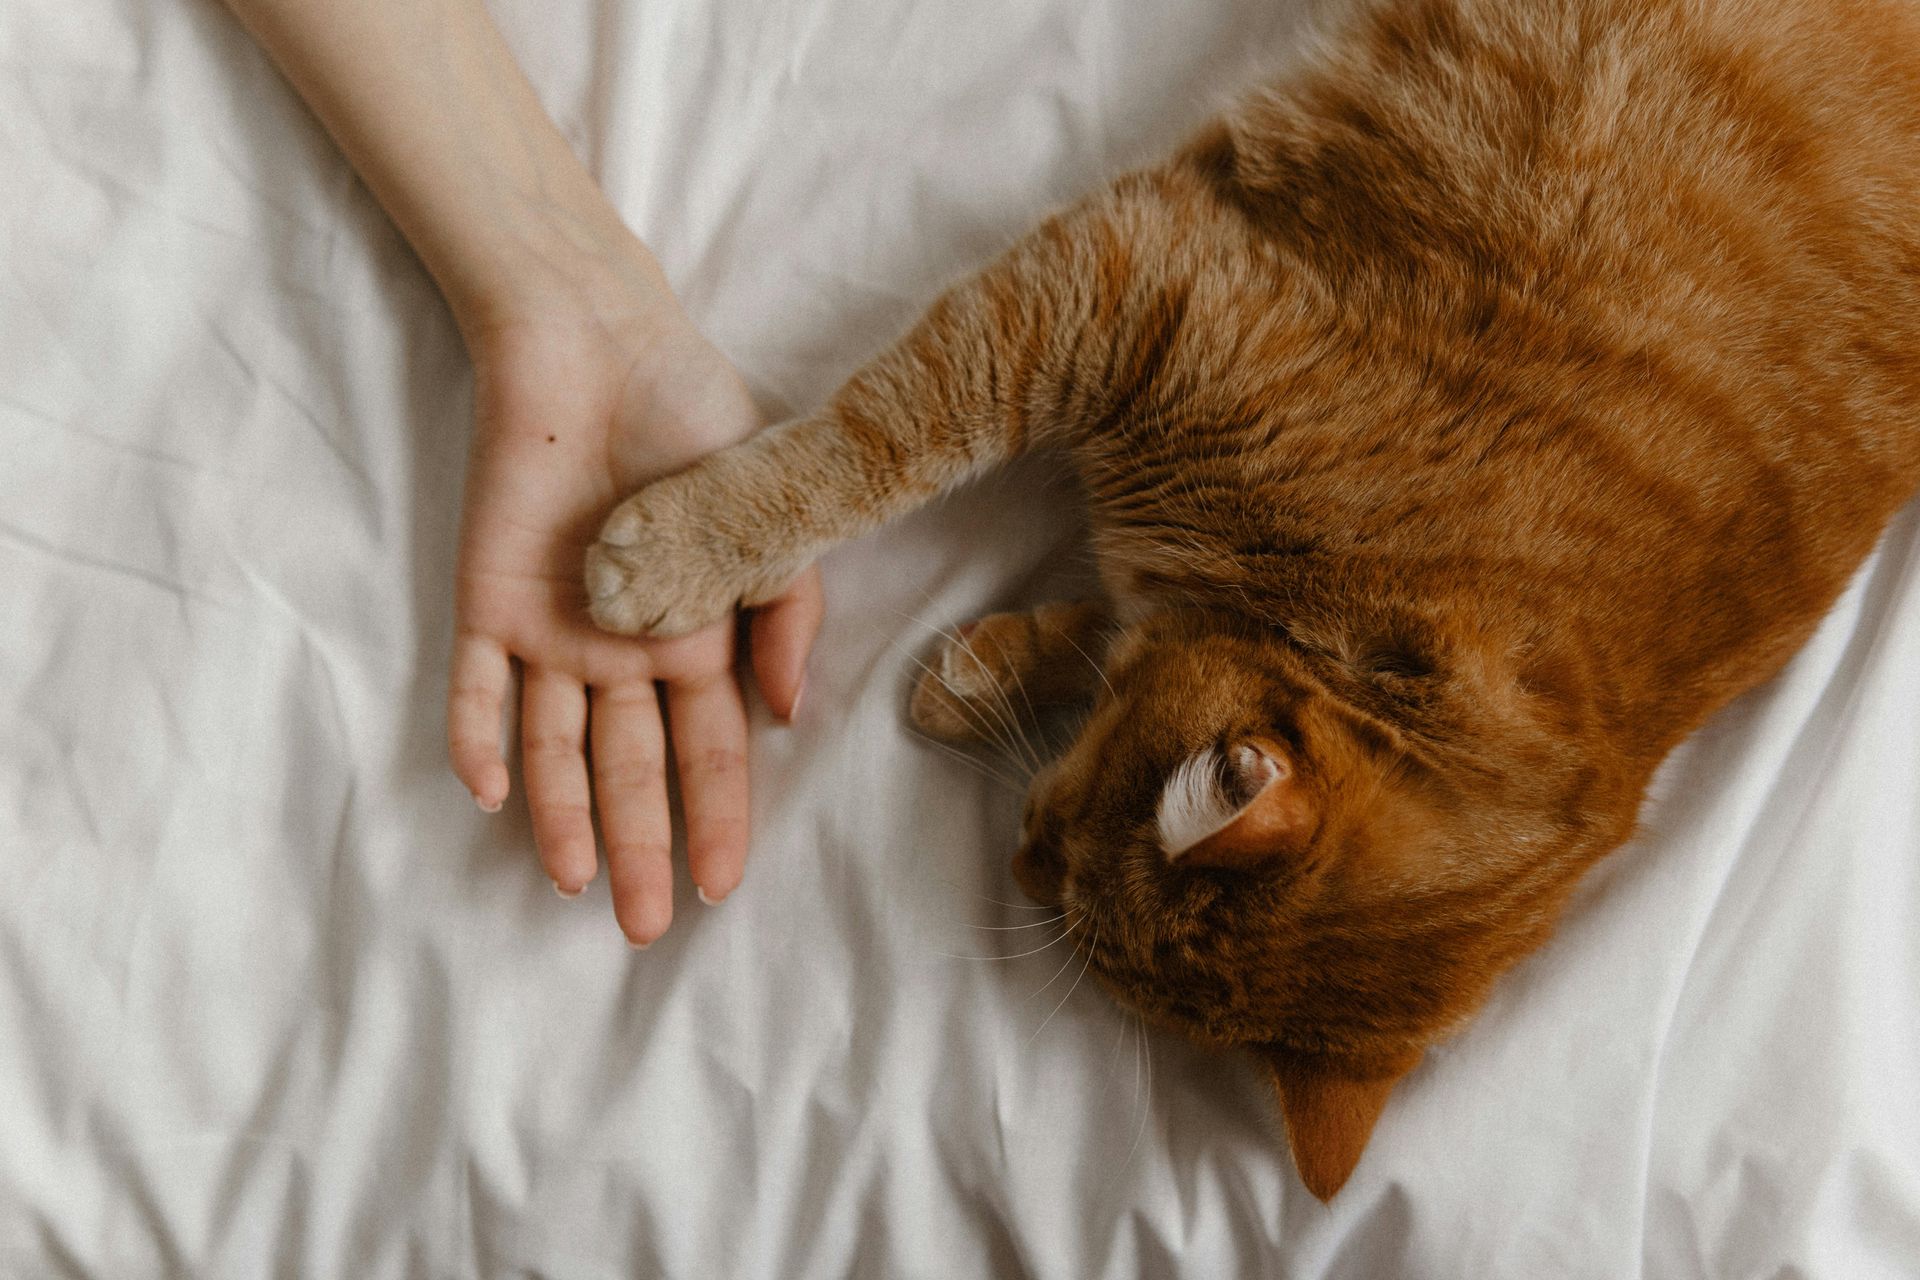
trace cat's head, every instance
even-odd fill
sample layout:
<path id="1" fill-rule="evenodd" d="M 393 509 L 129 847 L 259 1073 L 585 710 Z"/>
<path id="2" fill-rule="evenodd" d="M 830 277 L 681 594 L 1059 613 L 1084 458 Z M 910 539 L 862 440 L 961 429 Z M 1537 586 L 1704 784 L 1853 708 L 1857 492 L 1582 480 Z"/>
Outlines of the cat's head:
<path id="1" fill-rule="evenodd" d="M 1293 647 L 1259 630 L 1199 615 L 1162 619 L 1121 636 L 1107 658 L 1107 689 L 1074 745 L 1033 784 L 1013 871 L 1022 888 L 1038 901 L 1064 908 L 1092 971 L 1121 1002 L 1208 1045 L 1251 1049 L 1272 1074 L 1297 1166 L 1309 1190 L 1326 1199 L 1346 1181 L 1394 1084 L 1419 1062 L 1427 1046 L 1475 1010 L 1495 975 L 1542 938 L 1564 888 L 1515 871 L 1520 858 L 1488 850 L 1485 812 L 1459 781 L 1406 744 L 1389 724 L 1334 694 Z"/>

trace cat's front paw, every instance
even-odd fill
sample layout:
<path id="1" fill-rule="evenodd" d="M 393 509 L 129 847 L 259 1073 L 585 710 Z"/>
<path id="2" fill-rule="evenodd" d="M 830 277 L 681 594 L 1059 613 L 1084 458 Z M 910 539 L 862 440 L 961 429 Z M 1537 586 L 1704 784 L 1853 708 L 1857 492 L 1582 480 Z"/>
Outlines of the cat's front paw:
<path id="1" fill-rule="evenodd" d="M 590 613 L 597 626 L 619 634 L 667 637 L 688 633 L 718 621 L 738 606 L 759 604 L 776 597 L 805 565 L 765 552 L 766 534 L 750 527 L 742 512 L 752 508 L 730 489 L 727 475 L 709 462 L 653 483 L 619 505 L 609 517 L 586 557 L 585 578 Z"/>

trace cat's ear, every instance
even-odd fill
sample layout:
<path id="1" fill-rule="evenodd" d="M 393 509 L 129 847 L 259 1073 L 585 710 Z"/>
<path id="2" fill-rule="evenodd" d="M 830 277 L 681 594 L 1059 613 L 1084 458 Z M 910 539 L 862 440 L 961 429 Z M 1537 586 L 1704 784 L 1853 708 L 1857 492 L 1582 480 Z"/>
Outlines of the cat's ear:
<path id="1" fill-rule="evenodd" d="M 1319 827 L 1319 807 L 1283 747 L 1265 738 L 1248 738 L 1223 750 L 1211 747 L 1183 763 L 1168 779 L 1158 805 L 1157 822 L 1161 845 L 1169 860 L 1185 865 L 1247 871 L 1276 856 L 1305 851 Z"/>
<path id="2" fill-rule="evenodd" d="M 1296 1168 L 1307 1189 L 1322 1202 L 1328 1201 L 1344 1185 L 1358 1163 L 1393 1087 L 1422 1059 L 1418 1051 L 1365 1071 L 1265 1048 L 1261 1054 L 1273 1076 Z"/>

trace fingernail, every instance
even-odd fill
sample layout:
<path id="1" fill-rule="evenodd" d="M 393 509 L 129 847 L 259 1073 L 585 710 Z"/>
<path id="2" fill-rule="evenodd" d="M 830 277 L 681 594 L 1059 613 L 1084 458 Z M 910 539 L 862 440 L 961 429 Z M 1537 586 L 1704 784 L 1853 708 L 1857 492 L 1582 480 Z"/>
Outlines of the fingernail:
<path id="1" fill-rule="evenodd" d="M 581 896 L 585 890 L 584 885 L 571 891 L 566 890 L 556 880 L 553 884 L 555 892 L 563 899 L 572 900 Z"/>
<path id="2" fill-rule="evenodd" d="M 638 951 L 644 951 L 648 949 L 651 944 L 644 942 L 638 942 L 628 937 L 627 942 L 631 950 Z"/>
<path id="3" fill-rule="evenodd" d="M 482 800 L 477 794 L 473 794 L 475 802 L 483 812 L 490 814 L 499 812 L 502 807 L 502 801 L 496 801 L 490 804 Z"/>
<path id="4" fill-rule="evenodd" d="M 797 687 L 786 717 L 788 721 L 794 720 L 798 715 L 807 684 L 804 674 Z"/>
<path id="5" fill-rule="evenodd" d="M 700 902 L 710 907 L 719 905 L 723 898 L 717 898 L 710 896 L 703 887 L 696 885 L 696 895 Z"/>

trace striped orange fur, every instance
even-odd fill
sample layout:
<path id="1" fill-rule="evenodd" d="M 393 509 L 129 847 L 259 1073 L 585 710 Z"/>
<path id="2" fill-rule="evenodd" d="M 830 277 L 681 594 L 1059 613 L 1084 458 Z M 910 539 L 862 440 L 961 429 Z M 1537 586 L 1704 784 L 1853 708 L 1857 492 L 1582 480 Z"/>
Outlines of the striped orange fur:
<path id="1" fill-rule="evenodd" d="M 1302 1177 L 1330 1196 L 1351 1172 L 1394 1082 L 1481 1004 L 1496 977 L 1545 939 L 1581 873 L 1628 837 L 1651 773 L 1682 737 L 1793 654 L 1920 480 L 1920 6 L 1909 0 L 1386 0 L 1364 4 L 1312 60 L 1235 108 L 1162 164 L 1121 177 L 946 294 L 902 341 L 858 372 L 824 409 L 649 487 L 613 513 L 586 570 L 595 618 L 615 631 L 679 632 L 771 595 L 816 555 L 1035 445 L 1058 448 L 1084 481 L 1107 601 L 1046 619 L 993 618 L 972 636 L 989 671 L 1093 702 L 1080 738 L 1036 783 L 1015 874 L 1036 898 L 1066 907 L 1091 969 L 1120 1000 L 1205 1043 L 1250 1050 L 1271 1070 Z M 1172 857 L 1155 822 L 1169 778 L 1202 757 L 1218 793 L 1182 796 Z M 962 736 L 974 692 L 922 689 L 915 710 L 931 727 Z"/>

